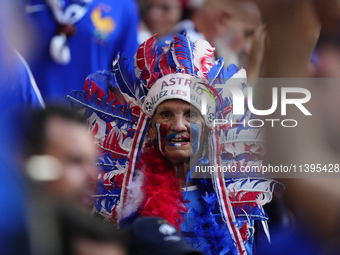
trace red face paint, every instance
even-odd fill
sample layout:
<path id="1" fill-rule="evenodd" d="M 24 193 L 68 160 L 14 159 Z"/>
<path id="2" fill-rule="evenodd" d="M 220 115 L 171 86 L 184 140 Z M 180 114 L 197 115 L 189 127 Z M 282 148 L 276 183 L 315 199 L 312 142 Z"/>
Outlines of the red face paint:
<path id="1" fill-rule="evenodd" d="M 157 135 L 157 139 L 159 147 L 160 152 L 165 152 L 166 136 L 166 135 L 168 131 L 168 125 L 166 124 L 155 123 L 154 126 L 155 124 Z"/>

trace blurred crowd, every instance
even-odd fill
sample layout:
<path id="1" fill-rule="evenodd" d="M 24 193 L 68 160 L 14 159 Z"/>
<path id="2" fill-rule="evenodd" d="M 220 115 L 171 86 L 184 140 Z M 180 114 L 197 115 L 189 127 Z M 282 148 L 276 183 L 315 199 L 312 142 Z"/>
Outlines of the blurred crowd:
<path id="1" fill-rule="evenodd" d="M 72 90 L 83 90 L 85 80 L 88 75 L 100 70 L 110 70 L 117 54 L 132 59 L 139 45 L 155 34 L 157 53 L 161 54 L 176 33 L 185 33 L 193 42 L 199 39 L 207 40 L 215 49 L 215 58 L 223 57 L 226 66 L 232 63 L 247 70 L 247 78 L 332 78 L 335 82 L 340 76 L 340 1 L 302 0 L 51 0 L 13 0 L 0 2 L 0 74 L 2 78 L 0 108 L 1 127 L 0 132 L 0 254 L 75 254 L 79 255 L 102 254 L 122 255 L 127 254 L 204 254 L 192 249 L 178 230 L 162 218 L 142 218 L 136 221 L 127 229 L 118 229 L 93 213 L 92 197 L 96 196 L 94 189 L 99 173 L 96 161 L 100 153 L 88 131 L 88 121 L 70 109 L 66 96 Z M 258 254 L 338 254 L 340 231 L 340 200 L 339 179 L 284 179 L 285 190 L 267 210 L 271 217 L 272 243 Z M 280 162 L 290 164 L 290 158 L 299 157 L 298 162 L 303 164 L 315 155 L 329 162 L 339 163 L 340 151 L 340 123 L 339 104 L 340 90 L 335 86 L 314 87 L 314 97 L 320 97 L 313 109 L 317 109 L 314 117 L 323 124 L 315 128 L 315 123 L 300 123 L 306 132 L 296 133 L 275 129 L 267 135 L 269 150 L 273 164 Z M 162 236 L 173 237 L 170 241 Z"/>

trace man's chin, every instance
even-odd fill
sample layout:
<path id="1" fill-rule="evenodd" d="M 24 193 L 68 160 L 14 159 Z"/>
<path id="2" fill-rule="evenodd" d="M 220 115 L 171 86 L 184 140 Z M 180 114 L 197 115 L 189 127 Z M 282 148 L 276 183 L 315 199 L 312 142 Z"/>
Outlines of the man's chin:
<path id="1" fill-rule="evenodd" d="M 166 153 L 162 153 L 171 163 L 176 164 L 181 163 L 179 162 L 184 162 L 190 159 L 190 150 L 189 152 L 187 151 L 177 150 L 175 151 L 167 151 Z"/>

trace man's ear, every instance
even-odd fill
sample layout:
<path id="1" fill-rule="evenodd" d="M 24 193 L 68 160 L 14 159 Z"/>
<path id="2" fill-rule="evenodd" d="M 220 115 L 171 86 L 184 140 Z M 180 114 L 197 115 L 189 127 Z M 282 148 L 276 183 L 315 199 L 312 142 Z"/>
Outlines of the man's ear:
<path id="1" fill-rule="evenodd" d="M 153 122 L 151 122 L 148 129 L 148 133 L 149 137 L 151 140 L 155 140 L 156 138 L 156 132 L 155 128 L 152 123 Z"/>

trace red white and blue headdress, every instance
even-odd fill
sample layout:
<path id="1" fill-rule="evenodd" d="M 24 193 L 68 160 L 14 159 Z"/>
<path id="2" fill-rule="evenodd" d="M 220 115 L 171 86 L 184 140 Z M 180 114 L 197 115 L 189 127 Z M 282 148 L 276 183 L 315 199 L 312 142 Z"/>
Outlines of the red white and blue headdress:
<path id="1" fill-rule="evenodd" d="M 178 205 L 172 214 L 172 203 L 184 202 L 180 195 L 172 196 L 170 202 L 165 200 L 166 215 L 162 215 L 162 204 L 151 206 L 152 197 L 146 198 L 142 193 L 149 189 L 139 173 L 141 170 L 151 180 L 157 173 L 144 169 L 137 169 L 138 162 L 147 142 L 147 132 L 151 118 L 159 104 L 169 99 L 180 99 L 192 104 L 201 111 L 201 103 L 195 98 L 201 98 L 202 93 L 208 93 L 206 115 L 203 116 L 209 132 L 209 165 L 232 166 L 239 170 L 243 166 L 261 165 L 265 154 L 263 132 L 261 128 L 238 125 L 218 125 L 214 128 L 213 121 L 216 117 L 237 123 L 245 122 L 254 117 L 246 107 L 245 116 L 232 115 L 233 103 L 232 95 L 215 88 L 215 84 L 220 84 L 231 78 L 241 78 L 237 86 L 246 94 L 246 73 L 244 69 L 239 69 L 234 65 L 230 65 L 225 69 L 222 57 L 215 61 L 213 48 L 206 40 L 197 40 L 194 44 L 184 35 L 175 33 L 173 41 L 166 46 L 159 58 L 155 55 L 154 47 L 155 41 L 153 37 L 144 42 L 138 49 L 133 62 L 120 56 L 114 61 L 112 71 L 97 72 L 86 78 L 84 91 L 74 91 L 68 96 L 74 107 L 84 110 L 88 118 L 89 132 L 96 138 L 96 142 L 101 149 L 100 162 L 103 170 L 99 177 L 95 199 L 96 210 L 112 221 L 116 222 L 134 212 L 160 216 L 177 226 L 182 205 Z M 245 254 L 244 242 L 249 232 L 250 220 L 255 219 L 265 222 L 268 218 L 261 206 L 270 201 L 277 188 L 277 182 L 258 177 L 255 173 L 251 178 L 240 175 L 227 176 L 222 172 L 211 172 L 211 178 L 221 215 L 239 254 Z M 178 181 L 166 169 L 166 164 L 160 163 L 159 178 L 167 174 L 168 178 L 163 178 L 163 182 Z M 124 96 L 123 101 L 119 101 L 117 96 L 112 92 L 118 89 Z M 159 193 L 172 191 L 170 187 L 152 193 L 155 197 Z M 156 167 L 158 154 L 154 153 L 151 157 Z M 179 192 L 177 186 L 173 188 L 173 193 Z M 143 203 L 145 208 L 140 208 Z"/>

